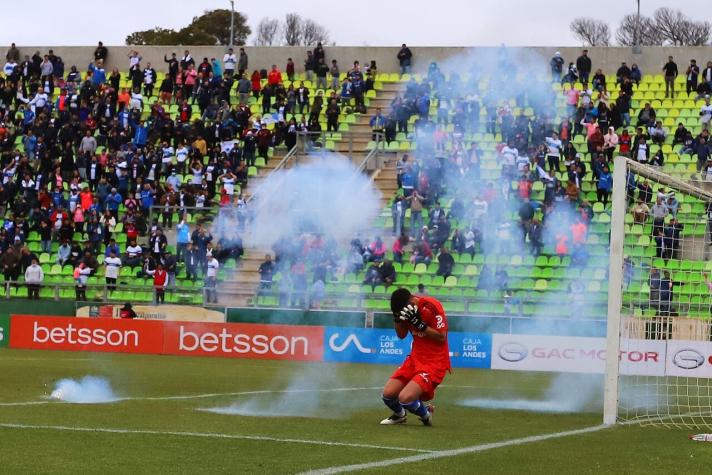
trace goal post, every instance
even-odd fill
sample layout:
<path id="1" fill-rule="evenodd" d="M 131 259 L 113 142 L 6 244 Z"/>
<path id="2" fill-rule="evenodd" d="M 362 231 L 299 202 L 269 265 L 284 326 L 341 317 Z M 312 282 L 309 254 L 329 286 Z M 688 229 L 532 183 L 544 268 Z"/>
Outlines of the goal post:
<path id="1" fill-rule="evenodd" d="M 611 231 L 609 243 L 609 280 L 608 303 L 607 334 L 606 349 L 607 355 L 618 355 L 620 351 L 620 332 L 622 300 L 622 278 L 624 239 L 625 214 L 627 210 L 626 180 L 627 176 L 626 158 L 619 156 L 614 161 L 612 202 L 611 225 Z M 604 387 L 604 424 L 611 425 L 617 421 L 619 365 L 618 358 L 608 357 L 606 361 L 606 373 Z"/>
<path id="2" fill-rule="evenodd" d="M 712 278 L 706 274 L 712 267 L 707 260 L 710 249 L 712 189 L 688 172 L 674 176 L 658 168 L 640 164 L 624 157 L 616 157 L 614 164 L 609 259 L 608 306 L 604 400 L 603 424 L 622 422 L 693 428 L 712 428 Z"/>

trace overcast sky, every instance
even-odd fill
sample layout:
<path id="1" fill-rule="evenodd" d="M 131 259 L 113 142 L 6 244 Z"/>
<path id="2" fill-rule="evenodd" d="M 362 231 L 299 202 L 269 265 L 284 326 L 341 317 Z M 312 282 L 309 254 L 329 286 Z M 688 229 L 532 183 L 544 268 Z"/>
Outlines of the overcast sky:
<path id="1" fill-rule="evenodd" d="M 579 2 L 572 0 L 399 0 L 236 0 L 236 9 L 246 15 L 253 30 L 262 17 L 269 16 L 282 18 L 286 12 L 294 12 L 313 19 L 327 27 L 337 45 L 350 46 L 395 46 L 404 42 L 416 46 L 487 46 L 505 44 L 512 46 L 578 46 L 567 26 L 576 16 L 589 16 L 607 21 L 611 25 L 613 34 L 622 14 L 635 12 L 636 0 L 597 0 L 593 2 Z M 106 45 L 123 45 L 127 33 L 157 27 L 179 28 L 189 23 L 192 17 L 207 9 L 229 8 L 229 0 L 200 0 L 196 1 L 170 0 L 83 0 L 75 4 L 54 0 L 34 0 L 27 3 L 14 3 L 3 10 L 0 22 L 0 43 L 4 45 L 14 41 L 19 45 L 91 45 L 102 39 Z M 681 9 L 689 16 L 703 4 L 703 0 L 641 0 L 642 14 L 650 14 L 657 8 L 666 5 Z"/>

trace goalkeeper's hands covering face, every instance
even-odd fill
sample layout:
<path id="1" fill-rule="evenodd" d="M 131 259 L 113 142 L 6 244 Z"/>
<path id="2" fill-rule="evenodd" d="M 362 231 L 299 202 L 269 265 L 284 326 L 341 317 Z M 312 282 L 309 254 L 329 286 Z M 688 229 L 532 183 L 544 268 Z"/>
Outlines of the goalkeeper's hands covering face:
<path id="1" fill-rule="evenodd" d="M 414 326 L 417 330 L 422 332 L 427 328 L 427 324 L 424 322 L 419 314 L 417 306 L 413 304 L 407 304 L 396 316 L 396 321 L 407 322 Z"/>

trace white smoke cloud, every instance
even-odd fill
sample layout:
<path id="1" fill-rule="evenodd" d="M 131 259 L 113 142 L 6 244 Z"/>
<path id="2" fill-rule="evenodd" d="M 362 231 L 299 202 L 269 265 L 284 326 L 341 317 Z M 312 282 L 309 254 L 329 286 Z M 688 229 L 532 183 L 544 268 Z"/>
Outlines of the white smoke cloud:
<path id="1" fill-rule="evenodd" d="M 513 410 L 546 413 L 566 413 L 599 412 L 602 407 L 603 395 L 603 375 L 562 373 L 555 376 L 541 398 L 513 398 L 509 399 L 501 398 L 473 398 L 460 401 L 459 405 L 484 409 L 503 410 Z"/>
<path id="2" fill-rule="evenodd" d="M 380 193 L 365 174 L 359 173 L 348 159 L 337 153 L 317 157 L 309 157 L 308 162 L 289 169 L 278 170 L 262 182 L 255 191 L 255 195 L 245 210 L 250 219 L 243 238 L 246 247 L 269 248 L 282 237 L 297 237 L 304 232 L 323 234 L 339 242 L 351 238 L 368 227 L 380 210 Z M 237 222 L 232 213 L 220 213 L 213 227 L 213 234 L 217 237 L 231 234 L 237 227 Z"/>
<path id="3" fill-rule="evenodd" d="M 86 376 L 80 379 L 62 379 L 56 383 L 52 392 L 50 398 L 56 400 L 70 403 L 83 404 L 91 404 L 115 402 L 121 399 L 113 390 L 110 383 L 105 377 Z"/>
<path id="4" fill-rule="evenodd" d="M 345 379 L 338 365 L 312 365 L 298 371 L 291 376 L 287 387 L 267 394 L 252 395 L 225 406 L 202 408 L 197 410 L 222 415 L 236 415 L 256 417 L 295 417 L 337 419 L 347 417 L 357 411 L 379 406 L 379 397 L 382 380 L 373 375 L 362 378 L 360 386 L 354 386 L 352 381 Z"/>

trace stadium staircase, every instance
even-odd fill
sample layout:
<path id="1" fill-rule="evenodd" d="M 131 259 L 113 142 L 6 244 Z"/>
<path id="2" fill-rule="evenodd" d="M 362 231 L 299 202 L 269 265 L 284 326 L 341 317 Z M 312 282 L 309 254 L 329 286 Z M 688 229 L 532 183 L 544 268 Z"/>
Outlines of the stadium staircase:
<path id="1" fill-rule="evenodd" d="M 326 135 L 327 139 L 323 145 L 323 150 L 334 152 L 351 158 L 352 163 L 358 166 L 372 150 L 373 142 L 370 137 L 371 131 L 369 120 L 379 106 L 386 115 L 390 109 L 390 104 L 394 97 L 404 90 L 404 84 L 400 82 L 397 75 L 380 74 L 374 88 L 366 94 L 367 111 L 363 114 L 352 114 L 342 112 L 340 133 Z M 273 254 L 272 249 L 252 248 L 248 247 L 234 272 L 228 272 L 220 286 L 220 303 L 232 306 L 274 304 L 274 297 L 257 298 L 257 291 L 259 284 L 259 276 L 258 269 L 266 254 Z M 274 153 L 249 181 L 246 190 L 246 196 L 250 196 L 258 189 L 260 182 L 278 167 L 288 152 L 285 148 L 279 147 Z M 394 151 L 385 151 L 377 165 L 383 164 L 387 166 L 394 163 L 398 153 Z M 295 156 L 299 163 L 305 163 L 309 158 L 296 151 Z M 281 165 L 287 168 L 294 166 L 295 159 L 291 159 Z M 377 178 L 381 169 L 377 168 L 371 174 Z M 394 190 L 388 190 L 388 196 L 392 196 Z M 384 191 L 384 200 L 389 199 Z M 316 90 L 312 88 L 312 98 Z M 325 123 L 321 126 L 325 131 Z M 320 150 L 315 150 L 317 156 Z"/>

